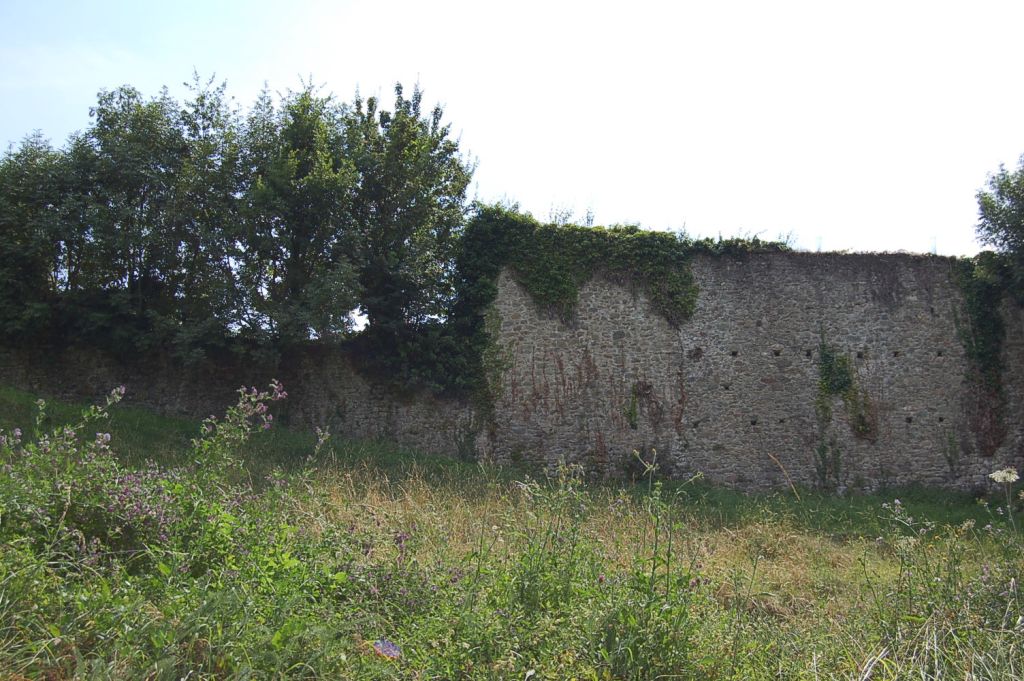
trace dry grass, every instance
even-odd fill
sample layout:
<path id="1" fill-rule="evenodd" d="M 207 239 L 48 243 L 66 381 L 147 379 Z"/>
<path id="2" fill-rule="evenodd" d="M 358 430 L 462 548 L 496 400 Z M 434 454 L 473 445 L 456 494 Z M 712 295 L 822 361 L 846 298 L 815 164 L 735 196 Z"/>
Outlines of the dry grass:
<path id="1" fill-rule="evenodd" d="M 242 469 L 230 468 L 208 485 L 198 469 L 159 473 L 182 490 L 164 504 L 180 518 L 180 530 L 149 538 L 130 553 L 90 542 L 124 519 L 110 511 L 108 487 L 79 487 L 77 502 L 94 515 L 69 515 L 66 493 L 90 474 L 119 494 L 121 475 L 104 479 L 86 456 L 73 468 L 46 472 L 51 457 L 35 445 L 4 452 L 12 474 L 0 480 L 0 674 L 58 678 L 423 678 L 638 679 L 1021 679 L 1024 631 L 1024 544 L 1009 515 L 952 495 L 922 491 L 842 499 L 804 490 L 750 497 L 696 483 L 628 485 L 583 481 L 566 469 L 551 478 L 408 455 L 380 445 L 345 442 L 310 459 L 311 437 L 284 431 L 250 443 Z M 136 444 L 161 431 L 159 418 L 132 412 Z M 177 450 L 181 426 L 155 448 L 170 460 L 194 461 L 194 453 Z M 382 637 L 402 647 L 400 660 L 385 660 L 373 652 L 373 642 Z M 58 522 L 36 523 L 36 507 Z M 78 524 L 55 533 L 65 518 Z M 11 392 L 18 405 L 31 398 Z"/>

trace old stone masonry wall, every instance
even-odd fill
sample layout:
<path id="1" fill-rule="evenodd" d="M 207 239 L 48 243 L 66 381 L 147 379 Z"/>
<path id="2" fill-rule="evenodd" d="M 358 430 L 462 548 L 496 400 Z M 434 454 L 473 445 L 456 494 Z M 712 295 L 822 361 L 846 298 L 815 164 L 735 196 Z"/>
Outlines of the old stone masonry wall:
<path id="1" fill-rule="evenodd" d="M 199 417 L 224 411 L 239 385 L 266 385 L 272 376 L 282 380 L 290 394 L 281 414 L 295 426 L 329 426 L 337 436 L 390 440 L 420 452 L 549 466 L 562 461 L 579 463 L 597 477 L 641 472 L 635 451 L 649 461 L 656 450 L 659 471 L 679 478 L 700 473 L 710 481 L 750 490 L 786 487 L 791 483 L 843 491 L 909 484 L 969 489 L 987 486 L 989 472 L 1008 465 L 1024 469 L 1024 313 L 1018 304 L 1004 303 L 1003 401 L 980 381 L 961 340 L 971 323 L 949 259 L 927 256 L 768 253 L 743 256 L 697 256 L 690 265 L 699 291 L 694 315 L 675 329 L 653 310 L 641 291 L 598 275 L 583 287 L 574 315 L 566 321 L 539 308 L 509 270 L 502 273 L 492 311 L 494 346 L 486 359 L 496 398 L 493 409 L 426 396 L 401 398 L 366 379 L 350 359 L 325 349 L 313 350 L 269 369 L 228 362 L 183 370 L 168 362 L 126 362 L 74 347 L 60 354 L 0 351 L 0 382 L 55 396 L 97 398 L 117 384 L 127 384 L 129 402 Z"/>
<path id="2" fill-rule="evenodd" d="M 740 258 L 698 256 L 691 265 L 699 290 L 695 315 L 675 329 L 653 311 L 642 294 L 598 276 L 584 286 L 573 318 L 566 322 L 539 309 L 509 272 L 502 273 L 495 308 L 500 330 L 496 338 L 501 376 L 493 422 L 478 442 L 483 453 L 500 462 L 524 461 L 547 466 L 561 460 L 579 463 L 594 473 L 614 475 L 640 467 L 632 452 L 649 458 L 655 449 L 661 470 L 678 477 L 701 473 L 709 480 L 746 489 L 778 488 L 793 483 L 843 490 L 907 484 L 968 488 L 985 486 L 987 474 L 1000 466 L 1024 464 L 1024 318 L 1018 305 L 1005 305 L 1004 381 L 1006 404 L 1000 418 L 973 372 L 960 335 L 970 323 L 948 259 L 928 256 L 765 253 Z M 823 370 L 847 372 L 840 390 L 823 389 Z"/>
<path id="3" fill-rule="evenodd" d="M 237 401 L 239 386 L 267 386 L 272 378 L 282 381 L 289 398 L 274 408 L 283 421 L 297 427 L 328 427 L 333 434 L 352 439 L 389 441 L 422 453 L 469 457 L 473 450 L 473 411 L 468 404 L 437 399 L 429 396 L 399 398 L 387 388 L 371 382 L 352 366 L 352 360 L 334 351 L 312 348 L 277 365 L 266 367 L 227 358 L 184 369 L 171 361 L 126 362 L 89 348 L 69 348 L 62 352 L 31 353 L 0 349 L 0 383 L 12 385 L 41 395 L 98 402 L 116 385 L 127 386 L 126 404 L 146 406 L 162 413 L 197 418 L 223 414 L 226 408 Z"/>

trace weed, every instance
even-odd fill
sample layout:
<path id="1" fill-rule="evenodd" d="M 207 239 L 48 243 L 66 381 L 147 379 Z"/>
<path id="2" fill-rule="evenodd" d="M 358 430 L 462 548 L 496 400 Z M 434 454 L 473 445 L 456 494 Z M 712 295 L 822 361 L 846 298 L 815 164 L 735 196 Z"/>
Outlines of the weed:
<path id="1" fill-rule="evenodd" d="M 1016 484 L 1006 470 L 998 472 L 992 506 L 955 495 L 905 490 L 897 501 L 857 495 L 841 499 L 806 489 L 797 494 L 743 495 L 695 481 L 659 481 L 657 452 L 636 457 L 639 483 L 584 483 L 579 469 L 564 465 L 540 480 L 484 465 L 417 457 L 379 445 L 265 428 L 281 387 L 265 390 L 246 389 L 224 417 L 197 424 L 193 443 L 179 435 L 182 424 L 123 408 L 113 394 L 108 404 L 82 410 L 56 402 L 33 407 L 33 396 L 0 389 L 0 487 L 0 676 L 15 678 L 577 678 L 584 679 L 713 678 L 1017 678 L 1022 668 L 1024 543 L 1015 522 Z M 135 446 L 152 437 L 160 462 L 118 452 L 121 437 Z M 826 476 L 834 480 L 833 451 L 821 455 Z M 11 418 L 37 425 L 17 430 Z"/>

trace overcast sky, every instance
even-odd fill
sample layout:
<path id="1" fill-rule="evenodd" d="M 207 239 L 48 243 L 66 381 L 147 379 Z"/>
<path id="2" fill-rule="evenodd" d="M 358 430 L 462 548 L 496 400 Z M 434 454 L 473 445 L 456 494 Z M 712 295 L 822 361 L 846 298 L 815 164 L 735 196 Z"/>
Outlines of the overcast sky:
<path id="1" fill-rule="evenodd" d="M 98 90 L 129 84 L 152 96 L 165 84 L 180 97 L 193 71 L 227 81 L 230 94 L 247 107 L 263 85 L 282 92 L 310 78 L 345 101 L 356 93 L 382 96 L 390 109 L 393 82 L 420 83 L 428 103 L 441 103 L 463 149 L 479 161 L 473 191 L 481 201 L 510 200 L 544 220 L 555 211 L 593 212 L 597 224 L 628 222 L 704 236 L 792 234 L 798 247 L 807 249 L 975 254 L 976 193 L 1001 163 L 1013 168 L 1024 151 L 1024 90 L 1021 73 L 1024 2 L 826 2 L 556 2 L 417 1 L 409 2 L 192 1 L 61 2 L 0 0 L 0 144 L 15 142 L 37 128 L 59 146 L 70 132 L 85 127 Z"/>

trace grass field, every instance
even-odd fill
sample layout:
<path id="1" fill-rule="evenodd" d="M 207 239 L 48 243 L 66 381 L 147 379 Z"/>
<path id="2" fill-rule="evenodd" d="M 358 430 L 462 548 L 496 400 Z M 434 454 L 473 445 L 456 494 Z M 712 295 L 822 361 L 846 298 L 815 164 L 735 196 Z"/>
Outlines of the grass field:
<path id="1" fill-rule="evenodd" d="M 33 395 L 3 387 L 0 400 L 0 679 L 89 678 L 572 679 L 1011 679 L 1024 677 L 1024 601 L 1020 589 L 1024 556 L 1018 482 L 995 487 L 989 500 L 926 490 L 892 490 L 880 495 L 834 498 L 808 490 L 766 495 L 743 495 L 694 481 L 662 483 L 654 470 L 635 484 L 583 481 L 572 468 L 530 473 L 420 456 L 378 443 L 345 442 L 267 425 L 280 389 L 245 394 L 223 419 L 201 423 L 162 417 L 118 404 L 89 412 L 87 405 L 48 404 L 41 420 Z"/>

